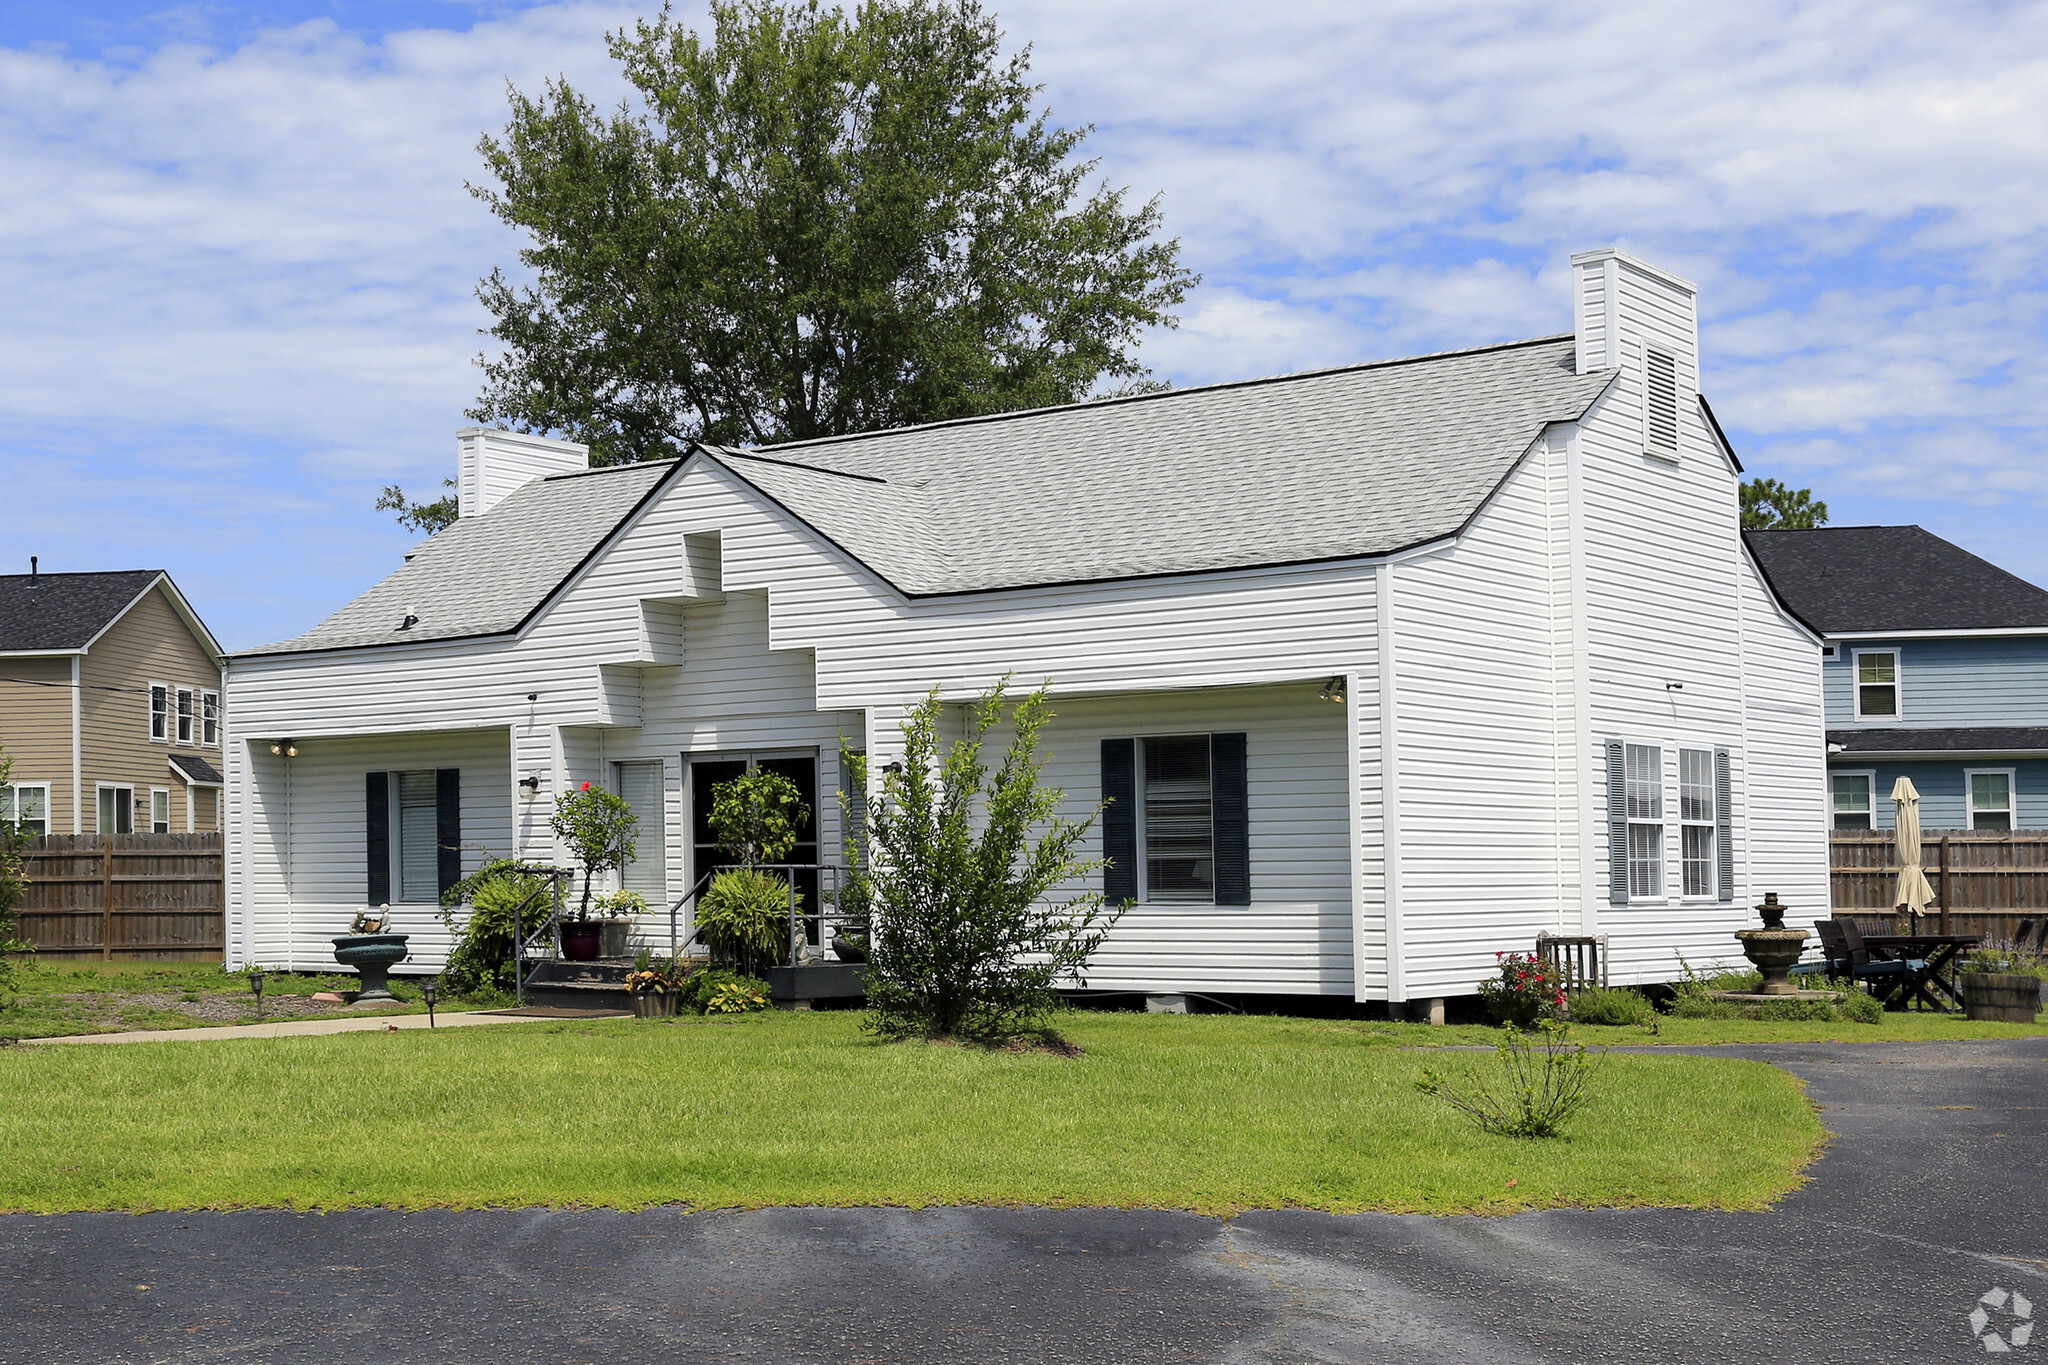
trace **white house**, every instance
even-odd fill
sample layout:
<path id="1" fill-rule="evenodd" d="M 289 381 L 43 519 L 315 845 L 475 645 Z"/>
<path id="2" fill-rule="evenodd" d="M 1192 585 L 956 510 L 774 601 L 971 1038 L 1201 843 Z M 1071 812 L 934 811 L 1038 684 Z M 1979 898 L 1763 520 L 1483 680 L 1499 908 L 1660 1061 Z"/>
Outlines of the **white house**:
<path id="1" fill-rule="evenodd" d="M 749 451 L 696 446 L 680 459 L 590 471 L 581 446 L 484 430 L 461 434 L 460 519 L 379 584 L 307 634 L 233 659 L 228 769 L 231 960 L 318 969 L 357 908 L 389 898 L 426 967 L 445 951 L 436 892 L 489 853 L 549 859 L 553 795 L 585 780 L 615 787 L 641 811 L 644 838 L 627 878 L 654 902 L 683 896 L 703 855 L 705 792 L 746 764 L 776 763 L 819 796 L 819 857 L 837 857 L 841 740 L 887 762 L 905 710 L 932 687 L 963 701 L 1005 676 L 1053 685 L 1048 774 L 1077 812 L 1116 797 L 1093 837 L 1113 860 L 1104 889 L 1136 900 L 1089 977 L 1095 989 L 1313 994 L 1398 1002 L 1470 994 L 1502 949 L 1529 949 L 1539 931 L 1607 935 L 1616 981 L 1670 980 L 1678 959 L 1733 958 L 1753 901 L 1776 890 L 1803 923 L 1828 906 L 1819 641 L 1775 601 L 1738 536 L 1737 463 L 1698 390 L 1694 286 L 1615 250 L 1574 256 L 1574 333 L 1451 353 Z"/>

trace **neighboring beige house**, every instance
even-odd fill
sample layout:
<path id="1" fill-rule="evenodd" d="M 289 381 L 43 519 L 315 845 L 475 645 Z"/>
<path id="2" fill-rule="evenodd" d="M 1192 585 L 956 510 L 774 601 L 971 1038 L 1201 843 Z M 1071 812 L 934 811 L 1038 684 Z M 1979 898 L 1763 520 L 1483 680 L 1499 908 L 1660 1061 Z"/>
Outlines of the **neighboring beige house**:
<path id="1" fill-rule="evenodd" d="M 40 574 L 33 558 L 28 575 L 0 575 L 0 748 L 15 761 L 8 783 L 0 792 L 0 818 L 17 820 L 34 833 L 217 832 L 221 776 L 217 763 L 223 740 L 221 648 L 165 572 L 159 570 Z"/>

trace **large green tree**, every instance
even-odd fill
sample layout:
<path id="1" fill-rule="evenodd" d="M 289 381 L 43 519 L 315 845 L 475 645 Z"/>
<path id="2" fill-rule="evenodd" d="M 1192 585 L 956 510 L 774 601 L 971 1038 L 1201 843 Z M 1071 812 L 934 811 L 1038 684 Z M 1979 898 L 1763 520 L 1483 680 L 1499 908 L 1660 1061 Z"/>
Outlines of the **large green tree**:
<path id="1" fill-rule="evenodd" d="M 755 445 L 1068 402 L 1149 380 L 1134 351 L 1145 329 L 1167 324 L 1195 278 L 1179 265 L 1177 240 L 1161 240 L 1158 199 L 1133 207 L 1122 190 L 1088 187 L 1098 163 L 1076 155 L 1089 129 L 1053 128 L 1028 77 L 1029 50 L 1005 58 L 996 21 L 973 0 L 868 0 L 852 13 L 811 3 L 713 3 L 708 41 L 664 13 L 609 39 L 637 98 L 608 117 L 560 80 L 534 98 L 514 90 L 510 126 L 479 144 L 496 184 L 474 192 L 534 243 L 520 253 L 530 284 L 494 271 L 479 287 L 503 351 L 482 361 L 487 381 L 471 417 L 588 442 L 594 464 L 660 457 L 690 439 Z"/>
<path id="2" fill-rule="evenodd" d="M 1811 490 L 1793 489 L 1779 481 L 1767 477 L 1744 481 L 1740 486 L 1740 512 L 1742 528 L 1748 530 L 1796 530 L 1813 529 L 1824 524 L 1828 517 L 1827 505 L 1813 497 Z"/>

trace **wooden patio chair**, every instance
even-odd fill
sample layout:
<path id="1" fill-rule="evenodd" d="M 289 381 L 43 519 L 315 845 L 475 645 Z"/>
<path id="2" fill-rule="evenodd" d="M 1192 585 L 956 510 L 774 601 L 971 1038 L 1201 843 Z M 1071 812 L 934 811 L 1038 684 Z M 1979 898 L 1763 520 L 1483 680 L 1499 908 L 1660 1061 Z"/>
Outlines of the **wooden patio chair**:
<path id="1" fill-rule="evenodd" d="M 1841 936 L 1851 974 L 1856 981 L 1867 983 L 1886 983 L 1880 993 L 1888 997 L 1897 992 L 1895 982 L 1909 974 L 1917 975 L 1925 969 L 1924 961 L 1888 959 L 1873 959 L 1854 920 L 1846 917 L 1837 917 L 1829 921 Z"/>
<path id="2" fill-rule="evenodd" d="M 1803 963 L 1792 968 L 1789 975 L 1820 975 L 1830 978 L 1848 978 L 1852 973 L 1848 951 L 1840 931 L 1830 919 L 1816 922 L 1815 929 L 1821 945 L 1821 960 L 1813 963 Z"/>

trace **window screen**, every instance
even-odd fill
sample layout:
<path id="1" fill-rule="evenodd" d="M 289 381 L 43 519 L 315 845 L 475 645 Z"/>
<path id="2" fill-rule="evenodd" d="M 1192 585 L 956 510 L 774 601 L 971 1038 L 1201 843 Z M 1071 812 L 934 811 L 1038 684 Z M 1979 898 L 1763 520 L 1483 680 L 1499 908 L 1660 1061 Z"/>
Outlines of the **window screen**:
<path id="1" fill-rule="evenodd" d="M 1628 842 L 1628 880 L 1630 897 L 1651 897 L 1663 895 L 1662 835 L 1663 831 L 1661 750 L 1657 746 L 1625 745 L 1627 838 Z"/>
<path id="2" fill-rule="evenodd" d="M 440 891 L 438 872 L 436 771 L 432 770 L 396 773 L 399 894 L 401 902 L 430 904 L 438 902 Z"/>
<path id="3" fill-rule="evenodd" d="M 1144 740 L 1143 837 L 1146 874 L 1145 900 L 1213 902 L 1215 892 L 1213 809 L 1210 763 L 1210 738 L 1203 735 Z"/>
<path id="4" fill-rule="evenodd" d="M 666 898 L 665 788 L 661 761 L 619 762 L 616 767 L 618 794 L 627 802 L 638 821 L 633 847 L 635 855 L 625 864 L 621 877 L 624 888 L 638 893 L 657 909 Z"/>

